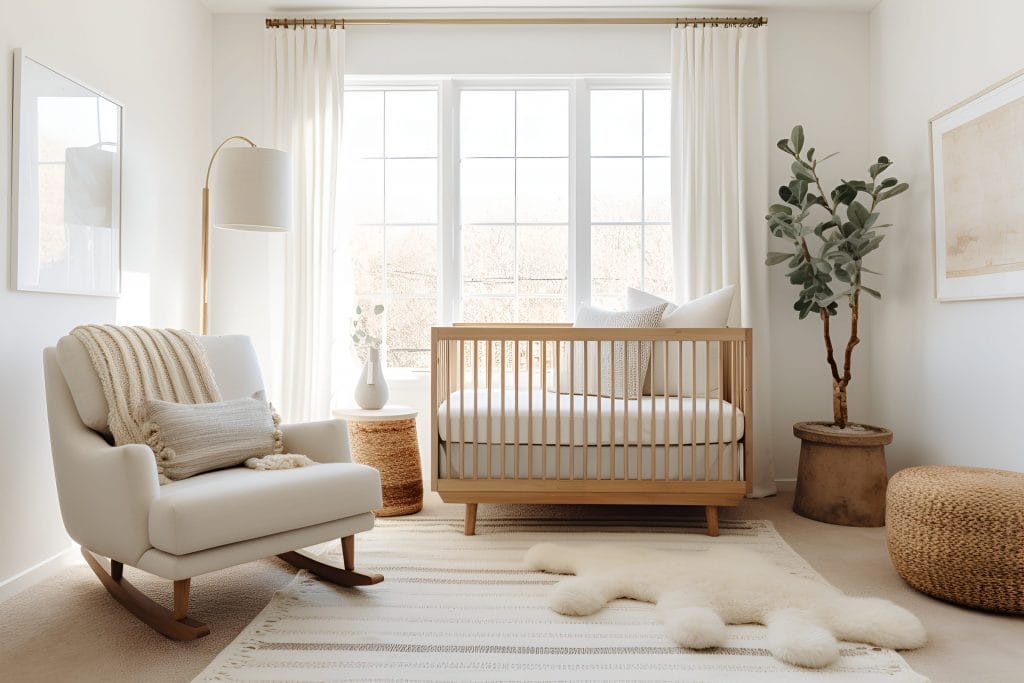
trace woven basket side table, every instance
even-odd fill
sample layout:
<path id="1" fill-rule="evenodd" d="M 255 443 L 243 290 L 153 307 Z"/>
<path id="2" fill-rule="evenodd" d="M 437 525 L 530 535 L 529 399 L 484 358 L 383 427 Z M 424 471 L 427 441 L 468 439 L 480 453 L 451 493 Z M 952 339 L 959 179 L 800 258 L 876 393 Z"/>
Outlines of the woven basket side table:
<path id="1" fill-rule="evenodd" d="M 379 410 L 348 409 L 336 410 L 334 416 L 347 420 L 353 461 L 373 467 L 380 472 L 384 507 L 374 512 L 379 517 L 401 516 L 416 513 L 423 508 L 423 485 L 415 418 L 417 413 L 414 409 L 403 406 L 386 406 Z"/>

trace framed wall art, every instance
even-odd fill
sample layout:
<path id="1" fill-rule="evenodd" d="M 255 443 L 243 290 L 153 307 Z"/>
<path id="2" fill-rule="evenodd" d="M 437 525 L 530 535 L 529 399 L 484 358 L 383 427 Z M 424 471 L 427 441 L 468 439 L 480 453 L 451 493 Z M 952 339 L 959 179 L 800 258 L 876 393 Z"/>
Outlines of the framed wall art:
<path id="1" fill-rule="evenodd" d="M 48 67 L 16 50 L 14 69 L 13 146 L 12 175 L 13 285 L 17 290 L 117 297 L 120 287 L 120 265 L 123 106 L 103 94 Z"/>
<path id="2" fill-rule="evenodd" d="M 933 117 L 929 123 L 932 167 L 935 273 L 935 296 L 940 301 L 1013 297 L 1024 296 L 1024 70 Z"/>

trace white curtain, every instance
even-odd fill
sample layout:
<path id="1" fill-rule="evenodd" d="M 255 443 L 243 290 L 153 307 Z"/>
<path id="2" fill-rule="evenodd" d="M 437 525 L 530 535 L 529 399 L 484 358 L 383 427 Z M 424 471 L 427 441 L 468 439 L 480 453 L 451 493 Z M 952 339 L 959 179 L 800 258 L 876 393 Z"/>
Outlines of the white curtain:
<path id="1" fill-rule="evenodd" d="M 268 128 L 272 136 L 271 145 L 292 153 L 294 185 L 294 228 L 285 241 L 283 318 L 281 327 L 279 409 L 286 422 L 323 419 L 330 416 L 335 291 L 334 262 L 337 193 L 344 90 L 344 29 L 319 28 L 267 29 L 266 43 L 267 103 Z"/>
<path id="2" fill-rule="evenodd" d="M 770 427 L 768 270 L 764 263 L 768 237 L 764 217 L 768 204 L 768 155 L 765 27 L 708 27 L 688 26 L 674 29 L 672 48 L 672 142 L 671 155 L 674 270 L 677 300 L 686 301 L 733 283 L 738 290 L 729 324 L 754 328 L 755 395 L 754 452 L 754 497 L 776 493 L 769 443 Z"/>

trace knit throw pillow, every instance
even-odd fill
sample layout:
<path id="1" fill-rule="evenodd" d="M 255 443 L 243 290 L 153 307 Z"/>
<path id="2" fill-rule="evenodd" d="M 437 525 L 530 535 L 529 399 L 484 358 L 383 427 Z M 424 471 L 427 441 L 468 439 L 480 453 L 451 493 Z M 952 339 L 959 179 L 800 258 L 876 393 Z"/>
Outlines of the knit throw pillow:
<path id="1" fill-rule="evenodd" d="M 269 403 L 258 396 L 213 403 L 179 404 L 156 400 L 146 400 L 147 418 L 143 426 L 144 438 L 155 454 L 161 484 L 190 477 L 203 472 L 239 465 L 250 459 L 283 452 L 283 435 L 279 428 L 280 419 Z"/>
<path id="2" fill-rule="evenodd" d="M 564 393 L 569 386 L 572 393 L 582 393 L 632 399 L 639 398 L 651 355 L 651 343 L 638 341 L 573 342 L 574 370 L 570 379 L 569 364 L 565 349 L 561 360 L 562 378 L 560 382 Z M 653 328 L 660 326 L 662 315 L 668 304 L 662 303 L 648 308 L 618 312 L 605 310 L 582 304 L 577 313 L 575 327 Z"/>

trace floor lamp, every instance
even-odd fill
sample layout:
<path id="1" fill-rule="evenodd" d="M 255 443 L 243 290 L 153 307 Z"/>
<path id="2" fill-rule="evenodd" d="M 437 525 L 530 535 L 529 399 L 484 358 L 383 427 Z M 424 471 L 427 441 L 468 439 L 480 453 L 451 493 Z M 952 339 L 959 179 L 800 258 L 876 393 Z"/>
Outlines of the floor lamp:
<path id="1" fill-rule="evenodd" d="M 280 150 L 259 147 L 247 137 L 232 135 L 219 144 L 211 156 L 202 193 L 202 245 L 200 335 L 208 332 L 208 285 L 210 234 L 210 179 L 215 159 L 220 158 L 216 178 L 215 227 L 264 232 L 287 232 L 292 226 L 292 176 L 290 155 Z M 244 141 L 249 146 L 224 149 L 225 145 L 234 140 Z"/>

